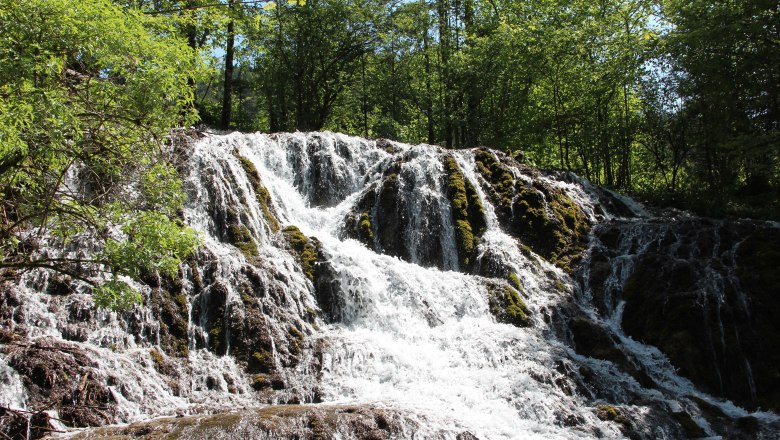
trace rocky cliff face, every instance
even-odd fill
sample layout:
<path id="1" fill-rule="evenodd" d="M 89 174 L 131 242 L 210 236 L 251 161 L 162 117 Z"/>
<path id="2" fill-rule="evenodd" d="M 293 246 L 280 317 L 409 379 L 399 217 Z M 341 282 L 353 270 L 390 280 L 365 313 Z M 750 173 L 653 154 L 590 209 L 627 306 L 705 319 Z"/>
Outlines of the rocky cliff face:
<path id="1" fill-rule="evenodd" d="M 719 435 L 731 438 L 773 438 L 780 430 L 780 422 L 773 413 L 748 411 L 778 408 L 776 267 L 778 226 L 748 221 L 722 222 L 666 213 L 653 216 L 631 201 L 593 187 L 571 175 L 546 173 L 525 166 L 505 154 L 486 149 L 456 151 L 325 134 L 234 135 L 204 135 L 176 143 L 189 199 L 182 217 L 205 237 L 205 245 L 172 279 L 148 273 L 132 283 L 144 294 L 144 305 L 119 315 L 95 308 L 87 285 L 46 271 L 5 274 L 0 293 L 0 432 L 13 438 L 39 437 L 69 428 L 136 422 L 126 429 L 91 431 L 86 436 L 208 435 L 321 438 L 337 435 L 347 438 L 557 438 L 586 437 L 675 438 Z M 148 418 L 177 414 L 189 417 L 145 423 Z M 50 252 L 64 251 L 56 241 L 50 241 Z M 244 412 L 211 416 L 240 406 Z"/>
<path id="2" fill-rule="evenodd" d="M 612 221 L 595 229 L 594 243 L 585 273 L 585 289 L 590 294 L 599 313 L 604 316 L 618 316 L 626 334 L 638 340 L 657 347 L 667 356 L 680 373 L 703 390 L 749 407 L 778 410 L 780 378 L 778 371 L 778 313 L 780 280 L 777 269 L 780 229 L 774 224 L 746 221 L 719 221 L 689 217 L 682 213 L 671 213 L 662 218 Z"/>

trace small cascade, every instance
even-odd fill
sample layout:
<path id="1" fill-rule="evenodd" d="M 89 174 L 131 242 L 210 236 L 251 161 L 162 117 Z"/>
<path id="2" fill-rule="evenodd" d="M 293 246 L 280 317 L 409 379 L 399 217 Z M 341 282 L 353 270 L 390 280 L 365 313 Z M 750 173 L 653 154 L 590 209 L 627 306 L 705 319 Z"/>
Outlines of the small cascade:
<path id="1" fill-rule="evenodd" d="M 780 420 L 771 412 L 748 412 L 773 403 L 767 371 L 774 355 L 755 336 L 773 326 L 755 304 L 770 304 L 762 289 L 773 282 L 744 269 L 764 267 L 751 248 L 768 255 L 759 238 L 775 236 L 775 226 L 656 215 L 628 199 L 593 186 L 573 174 L 539 172 L 504 154 L 485 149 L 455 151 L 325 133 L 203 135 L 185 146 L 179 166 L 188 196 L 183 220 L 203 235 L 204 245 L 172 279 L 150 273 L 130 282 L 143 294 L 145 304 L 123 314 L 97 309 L 85 284 L 44 270 L 26 272 L 0 289 L 0 407 L 26 414 L 57 411 L 26 423 L 37 433 L 55 429 L 129 423 L 166 416 L 202 415 L 203 425 L 187 433 L 208 437 L 213 427 L 258 438 L 320 438 L 327 433 L 340 438 L 433 438 L 446 439 L 671 438 L 745 435 L 768 438 L 780 431 Z M 149 433 L 162 426 L 174 433 L 178 418 L 146 422 Z M 0 432 L 11 432 L 19 425 L 0 414 Z M 47 252 L 72 252 L 52 242 Z M 198 426 L 192 417 L 180 417 L 184 426 Z M 80 191 L 77 174 L 67 184 Z M 243 411 L 205 417 L 240 407 Z M 696 347 L 691 358 L 682 349 Z"/>

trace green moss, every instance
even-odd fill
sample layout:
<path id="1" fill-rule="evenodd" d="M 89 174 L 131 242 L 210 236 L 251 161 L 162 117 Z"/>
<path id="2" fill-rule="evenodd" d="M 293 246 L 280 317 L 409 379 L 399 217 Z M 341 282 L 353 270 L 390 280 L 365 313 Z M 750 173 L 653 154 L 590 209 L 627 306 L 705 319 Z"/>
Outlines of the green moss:
<path id="1" fill-rule="evenodd" d="M 181 289 L 181 284 L 174 282 L 173 292 L 162 289 L 153 289 L 147 298 L 147 304 L 152 310 L 155 317 L 160 323 L 159 344 L 162 350 L 170 355 L 176 355 L 187 356 L 188 332 L 188 299 Z"/>
<path id="2" fill-rule="evenodd" d="M 526 327 L 530 325 L 529 312 L 527 306 L 520 297 L 518 291 L 507 285 L 489 285 L 488 287 L 489 299 L 488 297 L 490 311 L 496 318 L 500 322 L 510 324 L 519 327 Z"/>
<path id="3" fill-rule="evenodd" d="M 183 310 L 187 310 L 189 303 L 187 298 L 185 294 L 181 293 L 177 293 L 173 298 L 174 302 L 179 308 Z"/>
<path id="4" fill-rule="evenodd" d="M 214 352 L 219 353 L 223 343 L 222 339 L 223 335 L 223 329 L 217 323 L 208 331 L 209 337 L 209 343 L 211 348 Z"/>
<path id="5" fill-rule="evenodd" d="M 489 185 L 488 194 L 496 208 L 496 212 L 502 224 L 508 231 L 530 247 L 533 251 L 548 260 L 569 271 L 573 262 L 580 258 L 580 254 L 585 245 L 590 226 L 585 215 L 574 202 L 561 190 L 538 180 L 530 184 L 518 179 L 514 179 L 509 167 L 501 162 L 489 151 L 479 150 L 475 154 L 477 169 Z"/>
<path id="6" fill-rule="evenodd" d="M 508 277 L 508 280 L 511 286 L 515 288 L 518 292 L 522 291 L 522 286 L 517 273 L 513 272 L 511 272 Z"/>
<path id="7" fill-rule="evenodd" d="M 511 322 L 516 325 L 521 326 L 528 325 L 528 308 L 519 296 L 518 292 L 508 287 L 505 291 L 505 298 L 507 302 L 506 312 Z"/>
<path id="8" fill-rule="evenodd" d="M 305 275 L 313 282 L 315 281 L 316 264 L 318 258 L 320 243 L 315 238 L 310 239 L 303 234 L 296 226 L 286 226 L 282 232 L 298 258 L 297 258 L 303 269 Z"/>
<path id="9" fill-rule="evenodd" d="M 455 225 L 459 260 L 461 267 L 466 268 L 471 266 L 474 249 L 479 239 L 486 229 L 486 223 L 484 210 L 475 188 L 464 176 L 457 164 L 456 160 L 451 156 L 445 156 L 443 162 L 447 178 L 447 194 L 451 204 L 451 209 Z"/>
<path id="10" fill-rule="evenodd" d="M 270 379 L 264 374 L 256 374 L 252 380 L 252 388 L 257 391 L 265 389 L 270 388 L 272 384 Z"/>
<path id="11" fill-rule="evenodd" d="M 258 171 L 252 162 L 247 158 L 234 151 L 234 155 L 236 156 L 245 172 L 255 192 L 257 200 L 262 210 L 268 226 L 274 233 L 280 229 L 279 223 L 270 205 L 270 195 L 267 189 L 262 184 Z"/>
<path id="12" fill-rule="evenodd" d="M 345 219 L 345 230 L 350 238 L 356 239 L 368 247 L 373 248 L 375 243 L 374 224 L 371 217 L 372 210 L 375 209 L 378 193 L 378 186 L 375 182 L 362 194 L 352 210 Z"/>
<path id="13" fill-rule="evenodd" d="M 228 225 L 228 233 L 231 243 L 235 246 L 247 257 L 255 257 L 259 255 L 256 243 L 252 237 L 250 232 L 246 226 L 235 224 Z"/>
<path id="14" fill-rule="evenodd" d="M 243 304 L 247 306 L 254 304 L 255 302 L 254 296 L 252 294 L 252 288 L 246 283 L 241 283 L 238 287 L 240 297 Z"/>
<path id="15" fill-rule="evenodd" d="M 189 353 L 189 347 L 186 341 L 180 340 L 176 342 L 175 350 L 176 352 L 179 356 L 184 357 L 188 357 Z"/>
<path id="16" fill-rule="evenodd" d="M 358 225 L 358 237 L 361 242 L 366 243 L 373 243 L 374 238 L 370 216 L 370 214 L 367 210 L 361 213 Z"/>
<path id="17" fill-rule="evenodd" d="M 617 419 L 619 415 L 618 411 L 614 406 L 610 405 L 600 405 L 597 409 L 596 413 L 598 418 L 601 420 L 609 421 L 613 421 Z"/>
<path id="18" fill-rule="evenodd" d="M 272 353 L 265 351 L 259 351 L 252 354 L 250 358 L 248 367 L 250 372 L 270 373 L 275 370 L 275 364 L 274 359 Z"/>
<path id="19" fill-rule="evenodd" d="M 162 371 L 165 367 L 165 361 L 161 353 L 157 349 L 153 348 L 150 351 L 150 355 L 152 359 L 154 366 L 157 371 Z"/>
<path id="20" fill-rule="evenodd" d="M 631 428 L 631 422 L 628 418 L 624 416 L 618 408 L 612 405 L 606 404 L 604 405 L 600 405 L 596 408 L 595 413 L 597 417 L 601 420 L 614 422 L 624 426 L 624 428 Z"/>
<path id="21" fill-rule="evenodd" d="M 287 330 L 289 335 L 288 340 L 290 343 L 290 352 L 294 354 L 298 354 L 302 351 L 304 339 L 304 335 L 295 327 L 291 327 Z"/>
<path id="22" fill-rule="evenodd" d="M 290 327 L 288 330 L 288 333 L 295 338 L 300 341 L 303 341 L 304 337 L 303 333 L 298 330 L 298 329 L 294 327 Z"/>

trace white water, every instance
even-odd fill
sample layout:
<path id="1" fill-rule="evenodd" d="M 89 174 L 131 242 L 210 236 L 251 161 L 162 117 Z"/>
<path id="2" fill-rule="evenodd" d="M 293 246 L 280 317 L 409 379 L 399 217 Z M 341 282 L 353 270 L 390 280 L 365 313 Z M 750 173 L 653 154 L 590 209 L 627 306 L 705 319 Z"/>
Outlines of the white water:
<path id="1" fill-rule="evenodd" d="M 438 437 L 450 438 L 467 431 L 482 439 L 546 438 L 621 438 L 619 424 L 597 419 L 594 408 L 602 403 L 618 403 L 633 417 L 634 427 L 654 438 L 671 438 L 674 432 L 654 423 L 648 407 L 631 403 L 645 399 L 670 410 L 687 403 L 683 395 L 694 394 L 721 404 L 695 391 L 689 382 L 679 377 L 660 352 L 623 336 L 619 328 L 619 316 L 607 323 L 620 336 L 622 345 L 651 370 L 664 386 L 659 390 L 646 389 L 609 362 L 583 357 L 555 337 L 554 309 L 570 300 L 576 286 L 569 276 L 537 256 L 521 253 L 515 239 L 501 230 L 492 205 L 482 191 L 471 151 L 453 153 L 465 177 L 473 183 L 486 210 L 488 228 L 478 245 L 478 263 L 489 255 L 519 275 L 534 325 L 526 329 L 496 322 L 488 307 L 488 280 L 477 276 L 419 266 L 416 251 L 427 239 L 421 232 L 437 228 L 445 257 L 442 267 L 458 270 L 454 228 L 446 199 L 440 148 L 394 144 L 395 152 L 390 154 L 369 141 L 332 134 L 246 135 L 236 133 L 224 136 L 209 135 L 192 147 L 188 161 L 186 222 L 204 235 L 210 280 L 228 286 L 228 303 L 241 312 L 238 288 L 239 273 L 247 267 L 246 258 L 219 234 L 230 207 L 241 210 L 241 224 L 247 227 L 258 245 L 259 277 L 281 297 L 259 299 L 276 313 L 302 316 L 307 309 L 317 309 L 312 283 L 304 276 L 291 254 L 280 247 L 281 235 L 271 230 L 235 152 L 249 159 L 258 170 L 282 225 L 297 225 L 306 236 L 319 238 L 338 286 L 339 321 L 301 325 L 323 343 L 321 371 L 313 371 L 307 361 L 282 373 L 291 390 L 307 401 L 315 376 L 324 401 L 376 404 L 407 413 L 420 424 L 419 438 Z M 202 322 L 189 322 L 189 357 L 177 364 L 180 391 L 176 393 L 155 369 L 148 347 L 159 346 L 159 328 L 148 309 L 137 309 L 138 321 L 149 330 L 140 338 L 129 329 L 127 319 L 110 312 L 97 312 L 80 346 L 94 355 L 99 369 L 114 380 L 111 389 L 119 404 L 118 421 L 127 422 L 180 412 L 191 413 L 216 407 L 256 406 L 263 403 L 249 386 L 251 380 L 229 355 L 219 357 L 198 344 L 211 342 Z M 400 166 L 400 191 L 408 203 L 409 229 L 397 238 L 410 250 L 410 262 L 379 254 L 344 235 L 344 219 L 366 188 L 382 179 L 382 171 L 398 157 L 405 157 Z M 86 293 L 57 298 L 42 294 L 48 280 L 28 278 L 20 288 L 30 338 L 48 336 L 60 339 L 71 303 L 81 300 L 89 310 L 91 300 Z M 0 357 L 0 405 L 24 408 L 27 401 L 19 379 Z M 597 218 L 591 187 L 547 179 L 570 193 L 594 222 Z M 190 309 L 204 300 L 205 293 L 193 294 L 193 274 L 184 269 Z M 624 283 L 630 259 L 614 267 L 614 283 Z M 268 316 L 268 334 L 285 334 L 284 326 Z M 595 383 L 582 387 L 581 366 L 595 373 Z M 735 416 L 747 413 L 724 403 Z M 580 305 L 589 311 L 587 291 Z"/>
<path id="2" fill-rule="evenodd" d="M 253 159 L 285 222 L 299 226 L 305 234 L 319 238 L 330 257 L 343 291 L 341 321 L 324 327 L 321 337 L 329 341 L 323 362 L 322 386 L 328 401 L 378 403 L 424 415 L 429 432 L 470 432 L 481 438 L 569 438 L 594 436 L 620 437 L 619 430 L 612 424 L 598 420 L 588 409 L 584 396 L 569 395 L 554 383 L 570 383 L 570 379 L 552 368 L 556 362 L 572 355 L 569 349 L 548 336 L 544 312 L 565 298 L 552 286 L 558 277 L 571 289 L 571 282 L 561 271 L 538 258 L 529 259 L 520 253 L 514 239 L 501 231 L 491 205 L 479 189 L 479 194 L 488 211 L 488 227 L 479 248 L 497 255 L 518 274 L 527 295 L 526 302 L 534 313 L 534 327 L 522 329 L 496 322 L 488 309 L 485 282 L 479 277 L 423 267 L 375 253 L 355 241 L 339 239 L 339 226 L 356 197 L 346 197 L 342 203 L 328 208 L 307 207 L 307 200 L 317 183 L 298 179 L 308 172 L 291 172 L 290 153 L 264 135 L 247 136 L 232 134 L 222 141 L 235 146 L 242 155 Z M 440 186 L 444 173 L 437 157 L 442 153 L 431 147 L 397 146 L 413 159 L 403 164 L 402 179 L 408 169 L 416 179 L 408 181 L 407 198 L 418 203 L 444 197 Z M 339 180 L 349 189 L 358 189 L 357 180 L 368 184 L 380 178 L 373 165 L 388 159 L 382 150 L 371 150 L 371 143 L 361 143 L 350 151 L 375 160 L 374 164 L 358 163 L 367 171 L 364 176 L 348 171 Z M 476 183 L 472 153 L 463 151 L 455 156 L 466 177 Z M 442 247 L 455 254 L 454 233 L 448 232 Z M 356 143 L 353 139 L 333 135 L 331 142 Z M 418 236 L 398 237 L 415 247 Z M 563 427 L 566 418 L 578 420 L 573 427 Z M 632 386 L 629 379 L 620 376 L 621 386 Z M 594 368 L 608 368 L 596 362 Z"/>

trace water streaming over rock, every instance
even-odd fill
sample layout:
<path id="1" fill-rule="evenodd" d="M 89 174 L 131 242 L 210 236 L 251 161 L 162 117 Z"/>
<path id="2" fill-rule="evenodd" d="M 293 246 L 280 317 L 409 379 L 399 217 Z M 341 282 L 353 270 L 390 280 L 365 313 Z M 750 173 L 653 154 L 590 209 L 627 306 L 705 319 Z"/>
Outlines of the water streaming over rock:
<path id="1" fill-rule="evenodd" d="M 311 404 L 315 408 L 366 408 L 372 410 L 365 433 L 395 438 L 679 438 L 687 436 L 777 437 L 779 424 L 772 412 L 751 413 L 718 397 L 732 398 L 745 406 L 777 409 L 773 394 L 760 394 L 756 384 L 776 386 L 767 376 L 768 359 L 755 359 L 767 349 L 751 339 L 764 321 L 750 323 L 750 300 L 739 284 L 742 278 L 759 292 L 767 279 L 739 273 L 741 263 L 757 264 L 738 249 L 759 233 L 777 236 L 773 225 L 724 226 L 690 218 L 697 235 L 691 235 L 675 221 L 653 219 L 639 204 L 597 188 L 570 174 L 544 174 L 491 150 L 449 151 L 434 147 L 365 140 L 328 133 L 262 135 L 232 133 L 177 144 L 188 197 L 183 220 L 203 234 L 206 243 L 173 280 L 150 274 L 134 282 L 145 297 L 144 306 L 122 314 L 95 309 L 86 287 L 59 275 L 33 270 L 4 285 L 0 316 L 3 326 L 0 360 L 0 406 L 24 419 L 35 435 L 37 411 L 51 408 L 67 427 L 133 422 L 166 415 L 206 413 L 271 404 Z M 678 297 L 689 298 L 709 324 L 706 334 L 686 333 L 687 320 L 698 315 L 656 304 Z M 646 266 L 663 267 L 671 254 L 678 265 L 667 270 L 664 301 L 635 286 L 652 285 Z M 305 411 L 292 413 L 296 435 L 322 439 L 322 420 Z M 714 348 L 686 359 L 685 344 L 697 344 L 698 337 Z M 680 319 L 681 325 L 658 329 L 642 318 L 643 313 L 656 319 Z M 749 336 L 731 359 L 734 333 Z M 252 436 L 283 437 L 283 433 L 255 430 Z M 675 291 L 674 276 L 691 284 Z M 6 420 L 6 431 L 13 436 L 17 425 Z M 347 436 L 342 425 L 330 434 Z M 401 415 L 386 423 L 383 413 Z"/>

